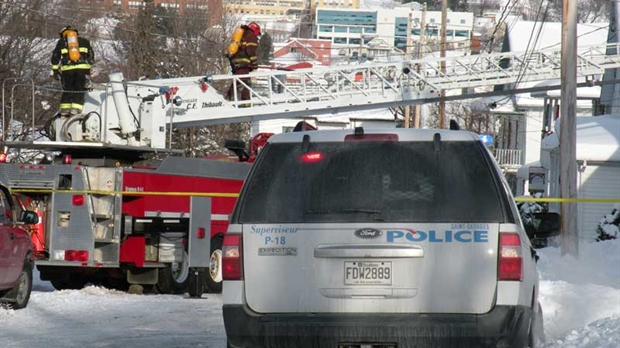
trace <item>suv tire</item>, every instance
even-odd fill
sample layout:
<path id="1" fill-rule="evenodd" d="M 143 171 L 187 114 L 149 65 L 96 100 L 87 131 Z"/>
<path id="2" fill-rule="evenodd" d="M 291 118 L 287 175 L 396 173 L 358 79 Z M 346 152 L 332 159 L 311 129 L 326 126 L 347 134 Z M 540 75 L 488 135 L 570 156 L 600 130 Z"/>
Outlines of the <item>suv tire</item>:
<path id="1" fill-rule="evenodd" d="M 14 288 L 10 290 L 7 297 L 15 300 L 8 305 L 13 309 L 21 309 L 26 307 L 29 301 L 32 289 L 32 281 L 33 277 L 32 272 L 32 264 L 29 260 L 25 260 L 23 268 L 21 273 L 19 277 L 19 281 Z"/>
<path id="2" fill-rule="evenodd" d="M 543 323 L 543 314 L 541 305 L 538 302 L 538 311 L 534 313 L 533 319 L 530 325 L 530 331 L 528 337 L 528 348 L 537 348 L 542 347 L 545 340 L 544 338 Z"/>

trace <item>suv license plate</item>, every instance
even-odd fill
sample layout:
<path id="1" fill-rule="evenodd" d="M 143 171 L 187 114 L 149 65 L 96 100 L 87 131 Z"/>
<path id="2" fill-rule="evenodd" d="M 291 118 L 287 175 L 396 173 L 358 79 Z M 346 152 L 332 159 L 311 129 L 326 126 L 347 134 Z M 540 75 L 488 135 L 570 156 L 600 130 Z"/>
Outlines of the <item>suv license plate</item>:
<path id="1" fill-rule="evenodd" d="M 345 261 L 344 266 L 344 273 L 345 285 L 392 285 L 392 262 L 378 262 L 356 261 Z"/>

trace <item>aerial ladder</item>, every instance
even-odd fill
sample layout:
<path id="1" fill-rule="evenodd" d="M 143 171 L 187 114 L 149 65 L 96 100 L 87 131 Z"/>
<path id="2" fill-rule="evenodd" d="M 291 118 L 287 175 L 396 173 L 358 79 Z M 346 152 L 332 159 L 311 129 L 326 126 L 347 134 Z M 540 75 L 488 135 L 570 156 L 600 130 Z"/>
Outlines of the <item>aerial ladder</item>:
<path id="1" fill-rule="evenodd" d="M 126 81 L 120 73 L 111 74 L 109 82 L 104 88 L 91 91 L 87 96 L 83 114 L 67 119 L 58 117 L 53 123 L 53 139 L 59 143 L 76 142 L 128 146 L 139 148 L 162 149 L 170 146 L 169 129 L 285 118 L 290 118 L 428 103 L 437 99 L 441 90 L 448 91 L 560 79 L 561 70 L 561 52 L 558 47 L 530 52 L 510 52 L 454 57 L 430 60 L 406 60 L 386 63 L 378 62 L 288 71 L 278 70 L 254 72 L 248 75 L 212 75 L 165 79 Z M 601 77 L 607 69 L 620 68 L 620 48 L 618 43 L 579 47 L 577 76 L 591 80 Z M 245 86 L 250 90 L 251 100 L 240 100 L 236 87 L 232 100 L 225 100 L 223 91 L 231 85 L 243 85 L 246 77 L 252 78 L 252 86 Z M 446 68 L 444 73 L 440 68 L 443 60 Z"/>

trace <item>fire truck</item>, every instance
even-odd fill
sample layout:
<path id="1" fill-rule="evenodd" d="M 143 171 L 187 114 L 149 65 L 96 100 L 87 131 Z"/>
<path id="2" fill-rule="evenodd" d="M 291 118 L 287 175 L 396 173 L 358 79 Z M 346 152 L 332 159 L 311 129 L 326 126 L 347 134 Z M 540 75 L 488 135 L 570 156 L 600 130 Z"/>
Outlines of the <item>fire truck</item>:
<path id="1" fill-rule="evenodd" d="M 372 62 L 356 65 L 281 71 L 256 72 L 249 75 L 211 75 L 169 79 L 126 81 L 120 73 L 111 73 L 108 83 L 87 93 L 83 113 L 69 117 L 55 116 L 45 125 L 50 139 L 40 140 L 34 136 L 34 110 L 30 140 L 15 141 L 3 133 L 0 151 L 0 181 L 10 189 L 25 209 L 38 211 L 41 222 L 30 229 L 36 256 L 35 263 L 43 280 L 50 280 L 57 289 L 78 289 L 89 282 L 118 287 L 151 288 L 162 293 L 188 292 L 192 296 L 200 296 L 204 290 L 221 292 L 221 245 L 231 211 L 251 163 L 270 135 L 257 133 L 248 151 L 243 143 L 233 142 L 228 146 L 240 159 L 234 162 L 175 156 L 171 129 L 316 115 L 428 103 L 446 98 L 440 91 L 485 88 L 519 82 L 543 81 L 560 77 L 561 56 L 558 47 L 535 52 L 485 54 L 468 57 L 450 57 L 433 60 L 403 60 L 391 62 Z M 578 65 L 578 76 L 600 76 L 607 69 L 620 67 L 617 55 L 604 53 L 617 46 L 611 44 L 585 48 L 579 52 L 579 58 L 592 64 Z M 39 151 L 46 154 L 34 163 L 11 163 L 11 152 Z M 251 100 L 240 100 L 236 92 L 240 83 L 250 90 Z M 235 92 L 231 100 L 225 100 L 223 90 L 231 86 Z M 13 124 L 12 116 L 7 118 L 3 107 L 2 124 Z M 467 99 L 476 95 L 462 95 L 450 99 Z M 246 85 L 247 77 L 251 77 L 252 85 Z"/>

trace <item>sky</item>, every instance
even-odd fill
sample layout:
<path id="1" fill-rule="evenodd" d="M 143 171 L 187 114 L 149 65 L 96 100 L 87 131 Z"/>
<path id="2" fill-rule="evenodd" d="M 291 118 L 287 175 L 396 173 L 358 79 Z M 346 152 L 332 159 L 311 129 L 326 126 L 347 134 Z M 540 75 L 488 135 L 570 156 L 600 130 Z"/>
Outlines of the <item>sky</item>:
<path id="1" fill-rule="evenodd" d="M 179 347 L 195 347 L 224 348 L 226 340 L 221 314 L 222 296 L 213 294 L 206 294 L 200 299 L 191 299 L 185 295 L 133 295 L 92 286 L 79 290 L 55 291 L 49 282 L 40 281 L 37 273 L 34 288 L 28 308 L 16 311 L 0 308 L 0 348 L 20 348 L 43 347 L 49 348 L 92 347 L 172 348 Z M 620 239 L 596 243 L 582 241 L 578 260 L 569 255 L 561 256 L 560 248 L 554 247 L 539 249 L 540 299 L 544 315 L 544 324 L 546 339 L 545 348 L 620 348 Z"/>

